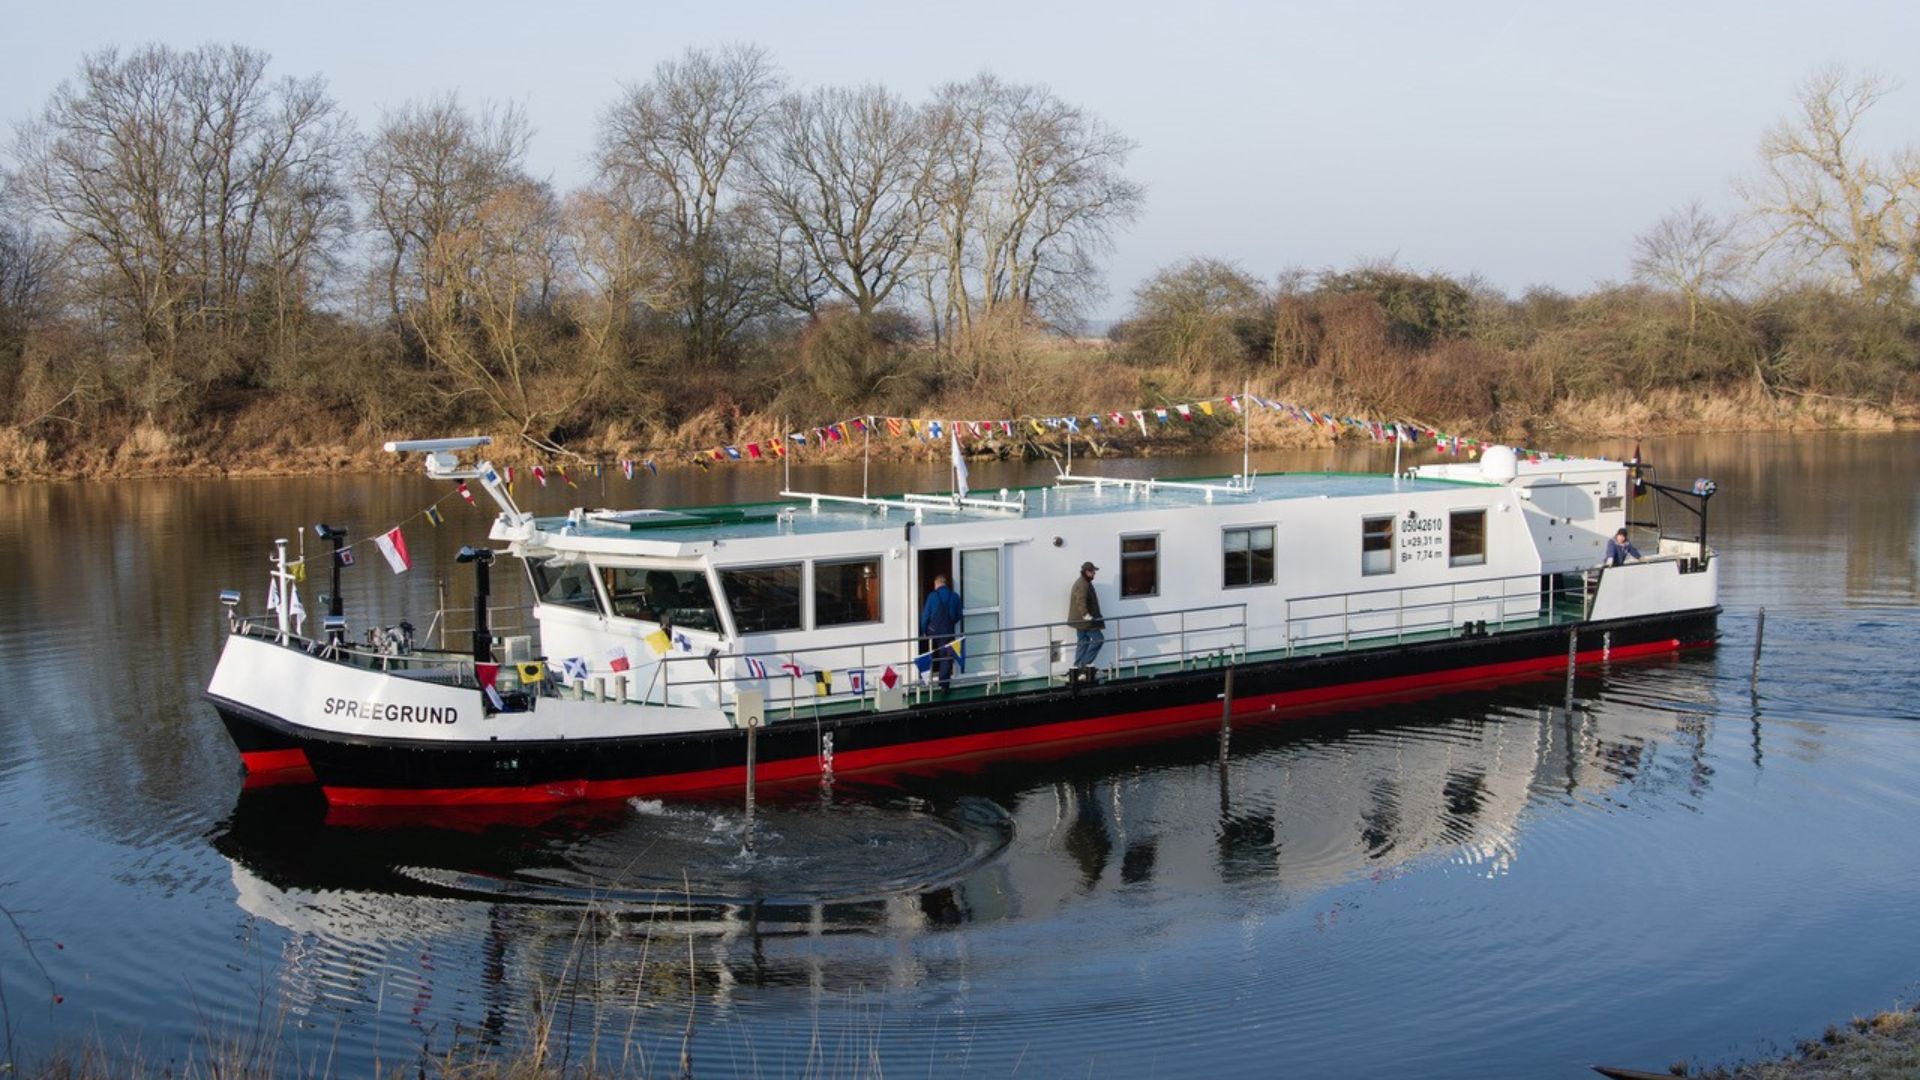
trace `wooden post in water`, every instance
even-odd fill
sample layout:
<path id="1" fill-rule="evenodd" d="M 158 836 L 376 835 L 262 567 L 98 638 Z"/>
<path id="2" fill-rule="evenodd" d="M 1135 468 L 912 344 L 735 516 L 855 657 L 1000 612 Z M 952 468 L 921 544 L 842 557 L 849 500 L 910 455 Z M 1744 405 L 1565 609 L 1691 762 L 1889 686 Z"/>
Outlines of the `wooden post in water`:
<path id="1" fill-rule="evenodd" d="M 1570 630 L 1569 637 L 1566 696 L 1566 708 L 1572 713 L 1575 690 L 1575 677 L 1577 665 L 1577 637 L 1578 633 L 1577 629 Z"/>
<path id="2" fill-rule="evenodd" d="M 1229 754 L 1230 724 L 1233 696 L 1234 670 L 1233 666 L 1227 666 L 1225 673 L 1222 699 L 1223 703 L 1219 744 L 1219 754 L 1220 762 L 1223 766 L 1227 763 Z"/>
<path id="3" fill-rule="evenodd" d="M 764 719 L 764 697 L 762 691 L 748 691 L 736 690 L 734 701 L 735 721 L 746 729 L 744 848 L 749 852 L 754 851 L 754 823 L 756 806 L 757 732 Z"/>
<path id="4" fill-rule="evenodd" d="M 745 815 L 745 848 L 750 852 L 754 849 L 753 832 L 756 799 L 757 737 L 758 724 L 757 718 L 749 717 L 747 721 L 746 736 Z"/>
<path id="5" fill-rule="evenodd" d="M 1760 667 L 1763 645 L 1766 615 L 1764 607 L 1759 609 L 1754 645 L 1752 665 L 1750 676 L 1750 694 L 1757 694 L 1757 683 Z"/>

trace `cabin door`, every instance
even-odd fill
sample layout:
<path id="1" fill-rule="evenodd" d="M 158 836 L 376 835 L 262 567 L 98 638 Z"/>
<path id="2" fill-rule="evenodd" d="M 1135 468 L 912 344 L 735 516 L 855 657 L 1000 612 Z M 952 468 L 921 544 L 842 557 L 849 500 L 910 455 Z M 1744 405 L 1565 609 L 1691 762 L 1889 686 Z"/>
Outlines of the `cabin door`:
<path id="1" fill-rule="evenodd" d="M 1003 583 L 1001 569 L 1001 550 L 997 547 L 958 550 L 955 586 L 962 599 L 963 670 L 967 675 L 996 674 L 1002 670 L 1001 641 Z"/>

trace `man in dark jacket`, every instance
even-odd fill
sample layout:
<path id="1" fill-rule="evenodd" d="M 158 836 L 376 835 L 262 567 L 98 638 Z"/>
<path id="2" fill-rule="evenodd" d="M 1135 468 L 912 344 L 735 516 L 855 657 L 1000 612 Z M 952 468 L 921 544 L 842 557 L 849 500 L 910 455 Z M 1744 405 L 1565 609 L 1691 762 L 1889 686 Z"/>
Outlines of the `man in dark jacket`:
<path id="1" fill-rule="evenodd" d="M 1095 662 L 1104 642 L 1104 622 L 1097 593 L 1094 588 L 1093 581 L 1098 569 L 1092 562 L 1084 562 L 1070 590 L 1068 622 L 1077 632 L 1077 642 L 1073 666 L 1068 681 L 1091 680 Z"/>
<path id="2" fill-rule="evenodd" d="M 1621 528 L 1606 544 L 1602 566 L 1621 566 L 1631 558 L 1636 560 L 1642 558 L 1640 551 L 1632 544 L 1627 529 Z"/>
<path id="3" fill-rule="evenodd" d="M 960 597 L 949 585 L 946 575 L 936 575 L 933 589 L 926 598 L 920 621 L 920 633 L 929 639 L 931 668 L 944 690 L 949 685 L 954 665 L 955 655 L 952 646 L 960 627 L 963 605 Z"/>

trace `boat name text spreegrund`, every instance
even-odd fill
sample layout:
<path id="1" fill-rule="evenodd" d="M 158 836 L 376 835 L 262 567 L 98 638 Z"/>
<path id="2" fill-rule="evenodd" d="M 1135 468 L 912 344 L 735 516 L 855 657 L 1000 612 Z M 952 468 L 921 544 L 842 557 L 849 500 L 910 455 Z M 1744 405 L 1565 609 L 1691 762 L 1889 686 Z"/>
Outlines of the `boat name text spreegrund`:
<path id="1" fill-rule="evenodd" d="M 351 719 L 375 719 L 398 723 L 451 724 L 458 722 L 458 709 L 453 706 L 433 706 L 411 705 L 372 701 L 360 701 L 329 697 L 325 700 L 322 711 L 326 715 L 338 715 Z"/>

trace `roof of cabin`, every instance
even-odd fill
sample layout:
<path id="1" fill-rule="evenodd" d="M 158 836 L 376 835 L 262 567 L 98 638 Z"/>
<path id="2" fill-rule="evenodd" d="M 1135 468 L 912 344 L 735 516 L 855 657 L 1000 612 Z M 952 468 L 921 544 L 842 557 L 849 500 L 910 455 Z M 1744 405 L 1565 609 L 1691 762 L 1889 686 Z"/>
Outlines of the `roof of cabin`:
<path id="1" fill-rule="evenodd" d="M 917 511 L 925 524 L 986 520 L 1009 513 L 956 508 L 936 501 L 903 505 L 896 496 L 880 496 L 891 501 L 886 507 L 823 501 L 813 510 L 805 497 L 752 504 L 613 512 L 617 520 L 587 518 L 571 530 L 574 536 L 660 540 L 680 543 L 781 535 L 896 529 Z M 1081 483 L 1026 488 L 1026 520 L 1206 505 L 1209 493 L 1191 487 L 1143 486 L 1144 479 L 1102 478 L 1131 486 L 1103 486 Z M 1314 498 L 1347 498 L 1399 492 L 1423 492 L 1492 485 L 1459 480 L 1399 479 L 1380 474 L 1284 473 L 1258 476 L 1250 496 L 1214 491 L 1211 502 L 1226 505 Z M 569 522 L 565 516 L 537 519 L 540 529 L 559 533 Z M 1174 481 L 1187 484 L 1226 484 L 1227 478 Z M 783 528 L 778 515 L 792 509 L 792 525 Z M 1000 492 L 975 491 L 975 497 L 999 499 Z M 1006 498 L 1018 501 L 1020 492 L 1008 491 Z"/>

